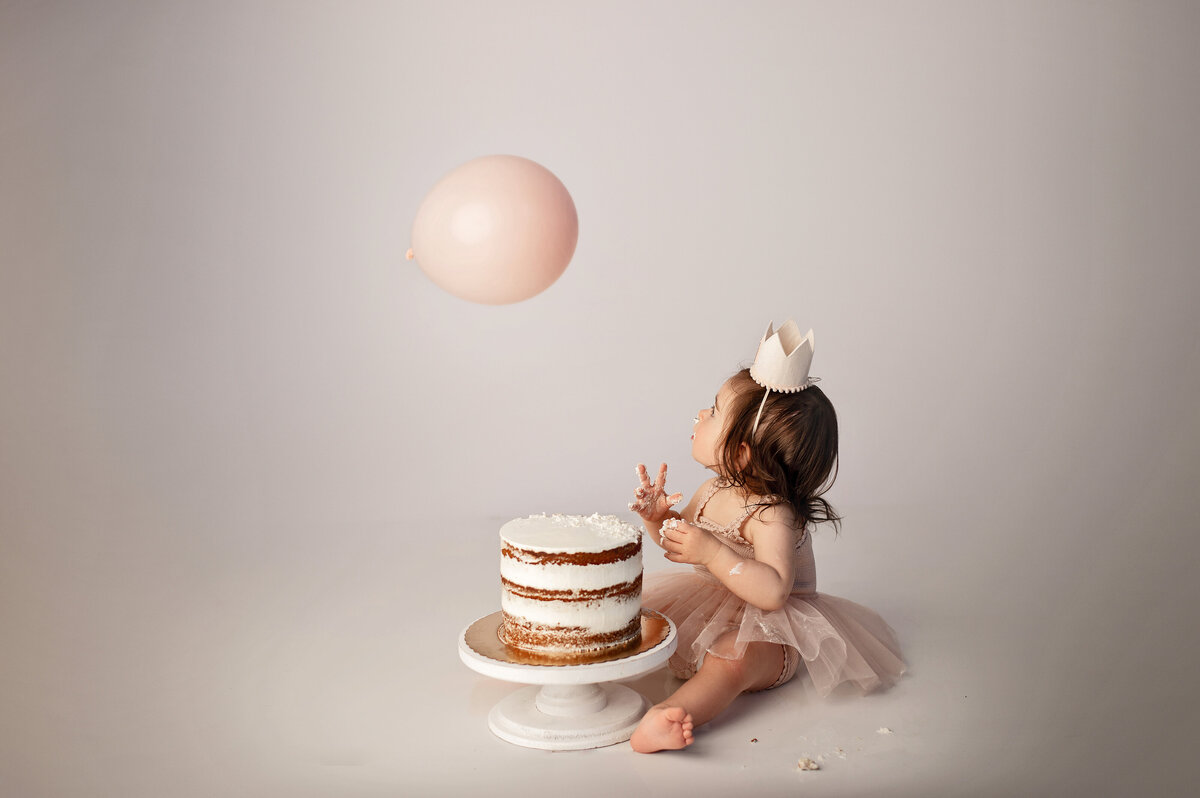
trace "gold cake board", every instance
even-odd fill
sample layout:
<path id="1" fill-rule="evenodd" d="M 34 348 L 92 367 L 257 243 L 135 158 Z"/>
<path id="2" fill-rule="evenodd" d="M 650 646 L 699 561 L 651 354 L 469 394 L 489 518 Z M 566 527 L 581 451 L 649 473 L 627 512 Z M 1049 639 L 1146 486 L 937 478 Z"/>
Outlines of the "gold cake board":
<path id="1" fill-rule="evenodd" d="M 662 614 L 644 607 L 641 611 L 641 640 L 637 647 L 602 656 L 576 660 L 566 660 L 512 648 L 502 641 L 503 612 L 497 612 L 480 619 L 467 628 L 465 635 L 467 645 L 480 655 L 500 662 L 548 667 L 558 667 L 614 661 L 636 656 L 652 649 L 664 641 L 670 629 L 670 623 Z"/>

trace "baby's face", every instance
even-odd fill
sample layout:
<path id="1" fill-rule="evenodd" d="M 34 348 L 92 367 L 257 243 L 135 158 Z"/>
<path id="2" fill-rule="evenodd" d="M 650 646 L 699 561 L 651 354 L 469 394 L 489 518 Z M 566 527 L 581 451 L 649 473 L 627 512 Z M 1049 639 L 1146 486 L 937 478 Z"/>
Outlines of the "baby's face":
<path id="1" fill-rule="evenodd" d="M 701 465 L 716 471 L 720 460 L 719 446 L 728 421 L 728 413 L 732 408 L 734 392 L 728 380 L 720 388 L 711 407 L 700 410 L 697 416 L 692 437 L 692 456 Z"/>

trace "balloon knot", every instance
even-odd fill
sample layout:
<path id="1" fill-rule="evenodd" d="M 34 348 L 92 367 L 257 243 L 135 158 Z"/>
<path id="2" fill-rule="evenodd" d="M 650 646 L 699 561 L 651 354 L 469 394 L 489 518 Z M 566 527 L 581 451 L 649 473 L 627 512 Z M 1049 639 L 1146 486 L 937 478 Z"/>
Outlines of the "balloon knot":
<path id="1" fill-rule="evenodd" d="M 406 253 L 406 260 L 413 260 L 414 256 L 413 248 L 409 248 Z"/>

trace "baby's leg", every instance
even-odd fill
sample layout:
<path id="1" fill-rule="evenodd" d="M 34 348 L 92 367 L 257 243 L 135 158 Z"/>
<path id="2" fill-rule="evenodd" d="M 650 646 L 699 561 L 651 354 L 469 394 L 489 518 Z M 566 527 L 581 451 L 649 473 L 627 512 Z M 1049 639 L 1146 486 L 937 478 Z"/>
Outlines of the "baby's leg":
<path id="1" fill-rule="evenodd" d="M 742 659 L 730 659 L 708 654 L 697 674 L 687 681 L 671 696 L 648 711 L 631 738 L 631 744 L 635 751 L 644 752 L 682 748 L 692 743 L 692 727 L 709 721 L 722 711 L 742 692 L 767 688 L 775 682 L 783 668 L 783 651 L 780 645 L 760 642 L 750 643 Z M 732 631 L 712 648 L 718 652 L 732 643 Z"/>
<path id="2" fill-rule="evenodd" d="M 713 719 L 743 692 L 764 689 L 774 684 L 782 671 L 784 663 L 782 645 L 763 642 L 754 642 L 749 644 L 743 657 L 738 659 L 725 658 L 718 655 L 735 634 L 731 632 L 727 636 L 730 640 L 720 639 L 713 647 L 714 653 L 705 656 L 699 672 L 680 687 L 664 704 L 686 707 L 695 725 L 699 726 Z"/>

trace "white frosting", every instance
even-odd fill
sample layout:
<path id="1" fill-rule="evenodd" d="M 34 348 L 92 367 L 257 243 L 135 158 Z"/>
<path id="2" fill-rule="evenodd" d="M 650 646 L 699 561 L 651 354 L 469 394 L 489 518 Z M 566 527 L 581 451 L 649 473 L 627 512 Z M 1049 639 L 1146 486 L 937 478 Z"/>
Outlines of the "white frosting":
<path id="1" fill-rule="evenodd" d="M 511 521 L 503 525 L 500 531 L 500 538 L 520 548 L 536 551 L 570 553 L 606 551 L 620 545 L 636 542 L 640 536 L 640 530 L 614 516 L 594 514 L 588 517 L 557 514 L 551 515 L 541 514 Z"/>
<path id="2" fill-rule="evenodd" d="M 500 577 L 516 584 L 550 590 L 596 590 L 633 581 L 642 571 L 641 557 L 632 557 L 620 562 L 594 565 L 534 565 L 507 557 L 501 557 Z"/>
<path id="3" fill-rule="evenodd" d="M 581 627 L 596 633 L 616 632 L 626 627 L 640 610 L 640 598 L 611 598 L 600 601 L 576 602 L 533 600 L 513 596 L 506 591 L 502 594 L 501 605 L 504 612 L 536 624 L 551 627 Z"/>

